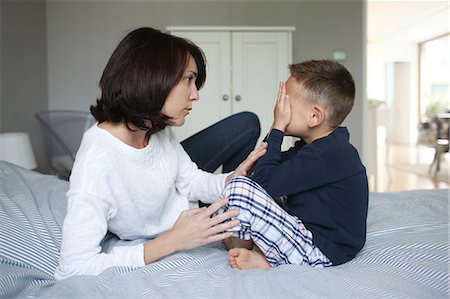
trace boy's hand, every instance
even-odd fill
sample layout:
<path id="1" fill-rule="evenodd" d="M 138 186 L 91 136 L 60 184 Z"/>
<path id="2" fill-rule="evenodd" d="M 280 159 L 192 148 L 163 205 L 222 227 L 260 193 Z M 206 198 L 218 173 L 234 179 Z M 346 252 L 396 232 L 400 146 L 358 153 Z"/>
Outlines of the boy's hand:
<path id="1" fill-rule="evenodd" d="M 292 114 L 291 109 L 291 104 L 289 95 L 286 94 L 286 82 L 280 82 L 278 97 L 274 110 L 274 121 L 272 127 L 281 131 L 285 132 L 287 127 L 290 123 Z"/>

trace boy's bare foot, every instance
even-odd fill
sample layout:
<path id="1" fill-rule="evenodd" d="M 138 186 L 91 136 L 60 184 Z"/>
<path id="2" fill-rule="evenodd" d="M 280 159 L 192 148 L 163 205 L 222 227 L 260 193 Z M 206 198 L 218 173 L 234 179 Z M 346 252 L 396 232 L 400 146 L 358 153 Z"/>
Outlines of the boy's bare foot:
<path id="1" fill-rule="evenodd" d="M 243 270 L 248 269 L 270 269 L 271 267 L 264 256 L 260 253 L 254 250 L 250 250 L 243 248 L 233 248 L 228 251 L 230 264 L 232 268 Z"/>

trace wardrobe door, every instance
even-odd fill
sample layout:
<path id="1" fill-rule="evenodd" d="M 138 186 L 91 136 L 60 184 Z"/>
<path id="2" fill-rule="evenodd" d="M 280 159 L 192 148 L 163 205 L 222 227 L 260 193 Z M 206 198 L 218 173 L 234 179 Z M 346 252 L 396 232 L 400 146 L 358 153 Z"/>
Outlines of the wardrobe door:
<path id="1" fill-rule="evenodd" d="M 207 76 L 205 85 L 200 92 L 200 100 L 193 105 L 193 109 L 187 118 L 184 126 L 174 129 L 176 136 L 181 141 L 212 124 L 234 113 L 245 111 L 251 111 L 257 114 L 261 122 L 261 141 L 270 128 L 273 120 L 273 108 L 277 97 L 279 82 L 286 81 L 289 75 L 288 66 L 291 62 L 292 53 L 291 30 L 276 31 L 272 29 L 266 31 L 237 28 L 231 29 L 179 30 L 171 30 L 172 34 L 190 39 L 205 51 L 207 62 Z M 283 142 L 289 146 L 291 142 Z"/>
<path id="2" fill-rule="evenodd" d="M 230 32 L 224 31 L 220 31 L 216 32 L 212 31 L 174 31 L 172 34 L 192 40 L 196 44 L 204 51 L 207 62 L 207 73 L 205 85 L 200 91 L 200 100 L 193 103 L 193 108 L 186 119 L 186 123 L 181 127 L 174 128 L 175 135 L 179 141 L 181 141 L 214 123 L 232 114 L 231 105 L 231 96 L 230 92 L 231 88 L 231 61 Z"/>
<path id="3" fill-rule="evenodd" d="M 261 140 L 271 127 L 273 120 L 273 109 L 278 93 L 279 82 L 287 80 L 289 75 L 288 66 L 291 62 L 291 43 L 290 32 L 233 32 L 232 37 L 232 63 L 233 67 L 232 84 L 232 106 L 233 113 L 241 111 L 253 111 L 259 116 L 261 123 Z"/>

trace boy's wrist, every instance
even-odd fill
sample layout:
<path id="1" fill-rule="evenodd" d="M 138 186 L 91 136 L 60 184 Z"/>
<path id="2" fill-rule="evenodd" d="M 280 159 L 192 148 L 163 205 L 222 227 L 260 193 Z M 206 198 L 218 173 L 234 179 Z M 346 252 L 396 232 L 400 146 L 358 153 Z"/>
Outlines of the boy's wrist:
<path id="1" fill-rule="evenodd" d="M 274 122 L 272 126 L 272 129 L 276 129 L 284 133 L 286 129 L 286 126 L 281 124 L 277 123 Z"/>
<path id="2" fill-rule="evenodd" d="M 267 139 L 269 139 L 269 136 L 271 141 L 276 143 L 280 142 L 281 143 L 285 135 L 284 136 L 284 132 L 276 128 L 272 128 L 268 135 L 267 134 Z"/>
<path id="3" fill-rule="evenodd" d="M 272 130 L 275 130 L 282 133 L 284 136 L 284 131 L 275 127 L 272 127 Z"/>

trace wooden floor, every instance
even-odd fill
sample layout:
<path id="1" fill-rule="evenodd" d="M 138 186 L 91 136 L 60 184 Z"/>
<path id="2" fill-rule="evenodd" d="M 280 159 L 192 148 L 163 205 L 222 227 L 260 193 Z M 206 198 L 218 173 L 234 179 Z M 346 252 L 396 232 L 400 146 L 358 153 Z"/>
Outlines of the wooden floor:
<path id="1" fill-rule="evenodd" d="M 434 149 L 424 146 L 390 145 L 388 151 L 383 145 L 378 152 L 378 163 L 376 184 L 371 186 L 371 191 L 384 192 L 398 191 L 420 189 L 445 189 L 450 188 L 450 183 L 448 177 L 450 157 L 448 153 L 440 160 L 441 168 L 438 174 L 429 173 L 429 168 L 434 156 Z"/>

